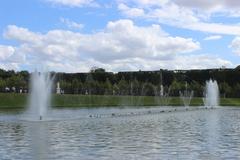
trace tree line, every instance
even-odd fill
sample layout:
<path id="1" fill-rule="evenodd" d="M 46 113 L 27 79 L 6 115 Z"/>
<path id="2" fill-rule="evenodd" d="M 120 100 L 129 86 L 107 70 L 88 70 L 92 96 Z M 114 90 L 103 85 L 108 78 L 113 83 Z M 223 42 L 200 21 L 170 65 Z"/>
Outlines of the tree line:
<path id="1" fill-rule="evenodd" d="M 221 97 L 240 97 L 240 70 L 239 67 L 234 69 L 216 69 L 194 70 L 165 70 L 161 69 L 156 71 L 146 71 L 124 72 L 112 73 L 114 72 L 107 72 L 101 68 L 95 68 L 87 73 L 59 73 L 51 72 L 51 75 L 54 76 L 54 81 L 53 92 L 55 91 L 57 82 L 59 82 L 61 88 L 65 94 L 83 94 L 106 95 L 131 95 L 135 96 L 140 95 L 149 96 L 160 95 L 161 85 L 163 86 L 165 93 L 171 96 L 179 96 L 179 91 L 186 89 L 186 83 L 188 90 L 194 90 L 194 96 L 199 97 L 203 96 L 206 81 L 210 79 L 217 80 Z M 29 91 L 30 73 L 27 71 L 16 72 L 12 70 L 8 71 L 0 69 L 0 92 L 6 92 L 6 88 L 15 88 L 15 93 L 21 90 Z"/>

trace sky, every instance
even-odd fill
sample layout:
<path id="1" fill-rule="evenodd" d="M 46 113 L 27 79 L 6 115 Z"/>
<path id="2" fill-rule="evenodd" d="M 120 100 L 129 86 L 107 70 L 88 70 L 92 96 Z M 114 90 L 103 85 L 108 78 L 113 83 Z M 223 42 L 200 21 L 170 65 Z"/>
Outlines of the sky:
<path id="1" fill-rule="evenodd" d="M 14 70 L 18 71 L 25 70 L 31 71 L 43 69 L 59 72 L 87 72 L 94 67 L 100 67 L 112 72 L 127 71 L 171 69 L 195 69 L 218 68 L 224 67 L 231 68 L 235 68 L 240 63 L 240 1 L 234 0 L 124 0 L 12 0 L 0 1 L 0 68 L 7 70 Z"/>

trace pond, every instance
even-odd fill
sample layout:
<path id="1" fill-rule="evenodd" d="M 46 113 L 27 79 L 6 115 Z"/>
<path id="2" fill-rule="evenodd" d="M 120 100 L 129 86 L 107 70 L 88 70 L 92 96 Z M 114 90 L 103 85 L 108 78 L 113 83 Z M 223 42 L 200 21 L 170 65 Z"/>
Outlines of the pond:
<path id="1" fill-rule="evenodd" d="M 21 113 L 10 111 L 4 112 L 0 112 L 0 160 L 13 159 L 23 160 L 32 159 L 42 159 L 71 160 L 82 159 L 86 160 L 91 159 L 114 159 L 118 160 L 127 159 L 193 159 L 236 159 L 240 157 L 240 109 L 231 107 L 211 109 L 190 109 L 187 111 L 180 107 L 164 107 L 159 108 L 129 108 L 117 109 L 111 108 L 89 109 L 54 109 L 49 112 L 49 119 L 45 121 L 29 121 Z"/>

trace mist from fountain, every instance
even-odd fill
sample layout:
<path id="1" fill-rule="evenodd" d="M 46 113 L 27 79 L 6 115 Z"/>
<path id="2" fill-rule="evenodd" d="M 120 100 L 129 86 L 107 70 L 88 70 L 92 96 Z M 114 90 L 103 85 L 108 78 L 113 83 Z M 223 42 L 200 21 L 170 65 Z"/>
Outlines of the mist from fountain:
<path id="1" fill-rule="evenodd" d="M 31 118 L 35 120 L 41 120 L 44 118 L 45 118 L 48 107 L 50 104 L 51 96 L 51 92 L 53 80 L 51 77 L 49 72 L 39 73 L 40 72 L 35 72 L 31 74 L 31 80 L 30 93 L 29 104 L 29 108 L 28 112 L 29 112 Z"/>
<path id="2" fill-rule="evenodd" d="M 205 98 L 203 98 L 204 106 L 207 107 L 214 107 L 219 106 L 219 88 L 216 80 L 209 79 L 211 80 L 207 81 L 206 80 L 205 94 Z"/>
<path id="3" fill-rule="evenodd" d="M 187 84 L 186 82 L 185 89 L 183 92 L 179 91 L 179 94 L 182 101 L 185 107 L 189 107 L 189 106 L 191 102 L 191 100 L 193 96 L 194 92 L 190 90 L 188 90 Z"/>
<path id="4" fill-rule="evenodd" d="M 154 97 L 157 104 L 157 105 L 162 106 L 166 106 L 168 105 L 170 100 L 170 96 L 169 96 L 171 88 L 169 87 L 165 90 L 164 91 L 164 86 L 162 85 L 160 85 L 160 87 L 155 88 L 155 95 Z"/>

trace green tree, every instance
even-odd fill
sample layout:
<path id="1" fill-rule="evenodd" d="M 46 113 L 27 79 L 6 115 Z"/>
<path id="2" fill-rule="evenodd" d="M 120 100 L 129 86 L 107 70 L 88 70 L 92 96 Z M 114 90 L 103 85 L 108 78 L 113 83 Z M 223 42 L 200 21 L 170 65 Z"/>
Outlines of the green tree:
<path id="1" fill-rule="evenodd" d="M 4 79 L 0 78 L 0 91 L 4 91 L 4 90 L 6 86 L 6 81 Z"/>
<path id="2" fill-rule="evenodd" d="M 180 90 L 184 90 L 185 88 L 185 84 L 179 81 L 174 80 L 170 86 L 171 90 L 171 94 L 174 96 L 179 96 L 179 92 Z"/>
<path id="3" fill-rule="evenodd" d="M 104 94 L 107 95 L 112 95 L 113 93 L 113 88 L 111 83 L 108 78 L 107 79 L 104 84 L 104 90 L 105 90 Z"/>
<path id="4" fill-rule="evenodd" d="M 72 88 L 72 92 L 75 94 L 79 94 L 80 88 L 81 90 L 82 85 L 81 81 L 77 80 L 79 79 L 74 78 L 72 81 L 72 85 L 71 83 Z"/>
<path id="5" fill-rule="evenodd" d="M 141 93 L 140 94 L 141 90 L 140 84 L 136 78 L 130 83 L 130 94 L 133 95 L 140 95 Z"/>
<path id="6" fill-rule="evenodd" d="M 230 86 L 226 83 L 222 82 L 224 83 L 221 83 L 219 84 L 219 88 L 221 96 L 225 97 L 229 97 L 229 95 L 230 95 L 232 90 L 231 87 L 232 86 Z"/>
<path id="7" fill-rule="evenodd" d="M 72 87 L 70 82 L 63 80 L 60 81 L 60 86 L 63 91 L 64 89 L 64 93 L 72 93 Z"/>
<path id="8" fill-rule="evenodd" d="M 142 94 L 140 95 L 149 96 L 154 96 L 155 94 L 155 86 L 151 83 L 144 83 L 143 87 L 142 88 Z"/>
<path id="9" fill-rule="evenodd" d="M 194 96 L 198 97 L 202 97 L 203 95 L 203 86 L 202 86 L 196 81 L 194 81 L 189 85 L 190 89 L 194 91 Z"/>
<path id="10" fill-rule="evenodd" d="M 123 95 L 127 95 L 128 93 L 128 84 L 124 77 L 119 81 L 118 86 L 120 93 L 118 94 Z"/>

